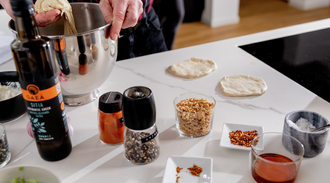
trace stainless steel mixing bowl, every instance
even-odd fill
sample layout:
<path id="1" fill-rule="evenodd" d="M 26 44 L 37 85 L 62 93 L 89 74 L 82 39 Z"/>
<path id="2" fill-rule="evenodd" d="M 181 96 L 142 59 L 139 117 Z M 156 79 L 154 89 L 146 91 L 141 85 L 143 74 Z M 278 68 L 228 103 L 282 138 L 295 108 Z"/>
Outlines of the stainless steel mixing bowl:
<path id="1" fill-rule="evenodd" d="M 48 26 L 39 28 L 41 34 L 50 38 L 52 42 L 54 59 L 61 82 L 62 92 L 65 104 L 74 106 L 86 104 L 96 99 L 99 93 L 98 89 L 104 82 L 107 79 L 113 68 L 117 58 L 117 42 L 110 39 L 109 37 L 109 33 L 111 25 L 107 24 L 105 21 L 97 3 L 71 3 L 73 13 L 78 34 L 64 35 L 64 19 L 63 17 L 58 21 Z M 9 23 L 9 27 L 15 36 L 17 35 L 15 28 L 15 23 L 11 20 Z"/>

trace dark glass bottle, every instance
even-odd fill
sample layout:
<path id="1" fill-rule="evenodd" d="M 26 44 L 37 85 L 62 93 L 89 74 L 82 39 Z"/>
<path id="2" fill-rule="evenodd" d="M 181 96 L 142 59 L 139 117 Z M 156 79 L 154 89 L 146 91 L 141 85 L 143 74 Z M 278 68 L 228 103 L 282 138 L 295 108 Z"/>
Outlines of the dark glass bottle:
<path id="1" fill-rule="evenodd" d="M 59 67 L 59 68 L 63 74 L 68 75 L 70 74 L 70 70 L 67 57 L 66 50 L 66 46 L 65 39 L 63 38 L 59 38 L 54 41 L 54 48 L 56 52 L 56 59 L 58 63 Z"/>
<path id="2" fill-rule="evenodd" d="M 55 161 L 60 160 L 66 157 L 71 153 L 72 145 L 68 131 L 68 127 L 60 85 L 55 65 L 55 61 L 51 52 L 51 47 L 49 39 L 40 35 L 34 16 L 34 10 L 32 0 L 10 0 L 15 19 L 16 29 L 18 36 L 11 44 L 11 48 L 17 71 L 19 75 L 19 81 L 22 89 L 22 93 L 27 109 L 39 153 L 44 160 L 51 161 Z"/>

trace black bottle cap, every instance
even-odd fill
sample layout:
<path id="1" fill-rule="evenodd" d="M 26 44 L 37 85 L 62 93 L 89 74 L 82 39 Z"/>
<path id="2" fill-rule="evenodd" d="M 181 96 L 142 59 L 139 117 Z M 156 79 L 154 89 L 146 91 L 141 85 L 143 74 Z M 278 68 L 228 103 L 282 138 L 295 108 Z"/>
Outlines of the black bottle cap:
<path id="1" fill-rule="evenodd" d="M 79 57 L 79 64 L 82 65 L 86 65 L 88 63 L 87 58 L 88 57 L 84 54 L 80 54 Z"/>
<path id="2" fill-rule="evenodd" d="M 34 14 L 34 9 L 32 0 L 10 0 L 10 3 L 12 8 L 12 12 L 14 16 L 18 16 L 29 15 Z"/>
<path id="3" fill-rule="evenodd" d="M 82 36 L 77 36 L 78 46 L 80 53 L 84 54 L 86 52 L 85 45 L 84 37 Z"/>
<path id="4" fill-rule="evenodd" d="M 118 92 L 108 92 L 104 94 L 99 98 L 99 110 L 106 113 L 111 113 L 118 112 L 122 110 L 122 94 Z"/>
<path id="5" fill-rule="evenodd" d="M 137 86 L 126 89 L 123 94 L 123 102 L 122 100 L 123 109 L 122 107 L 124 122 L 126 127 L 130 129 L 137 130 L 143 130 L 147 129 L 151 127 L 155 124 L 156 118 L 156 110 L 155 103 L 152 91 L 148 88 L 143 86 Z"/>

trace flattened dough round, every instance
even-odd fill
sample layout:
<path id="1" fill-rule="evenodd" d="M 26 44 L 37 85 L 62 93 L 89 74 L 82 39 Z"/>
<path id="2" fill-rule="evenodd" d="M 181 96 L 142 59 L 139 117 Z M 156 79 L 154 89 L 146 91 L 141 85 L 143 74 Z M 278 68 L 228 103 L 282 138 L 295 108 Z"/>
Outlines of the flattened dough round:
<path id="1" fill-rule="evenodd" d="M 267 90 L 267 86 L 264 80 L 260 78 L 252 76 L 246 75 L 230 75 L 225 77 L 220 81 L 220 85 L 222 90 L 226 96 L 236 97 L 251 96 L 262 95 Z"/>
<path id="2" fill-rule="evenodd" d="M 191 78 L 195 78 L 199 77 L 204 76 L 212 72 L 217 69 L 217 67 L 216 63 L 212 60 L 205 59 L 201 58 L 192 57 L 192 58 L 186 61 L 176 64 L 169 66 L 167 70 L 172 74 L 179 77 L 191 79 Z"/>

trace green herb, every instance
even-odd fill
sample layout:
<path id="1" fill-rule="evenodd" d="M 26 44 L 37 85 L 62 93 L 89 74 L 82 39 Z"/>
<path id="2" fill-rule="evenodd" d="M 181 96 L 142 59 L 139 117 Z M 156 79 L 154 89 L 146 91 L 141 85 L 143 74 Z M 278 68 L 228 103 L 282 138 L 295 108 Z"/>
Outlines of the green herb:
<path id="1" fill-rule="evenodd" d="M 18 178 L 11 181 L 10 183 L 41 183 L 37 181 L 33 179 L 32 179 L 25 181 L 23 174 L 22 176 Z"/>
<path id="2" fill-rule="evenodd" d="M 9 183 L 42 183 L 37 181 L 33 179 L 32 179 L 25 181 L 24 176 L 23 174 L 21 177 L 14 179 Z M 24 168 L 25 167 L 19 167 L 19 169 L 21 172 Z"/>

